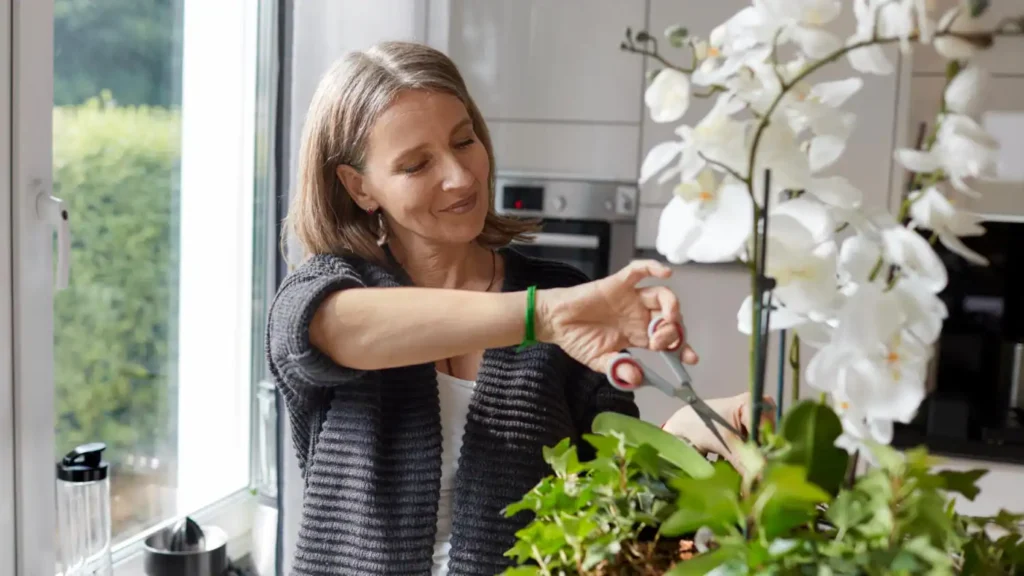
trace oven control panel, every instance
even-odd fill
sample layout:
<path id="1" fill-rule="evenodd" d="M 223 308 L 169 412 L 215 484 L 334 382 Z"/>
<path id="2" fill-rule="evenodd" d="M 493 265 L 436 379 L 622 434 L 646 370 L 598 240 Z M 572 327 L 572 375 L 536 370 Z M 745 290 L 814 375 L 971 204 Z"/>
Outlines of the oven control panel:
<path id="1" fill-rule="evenodd" d="M 631 221 L 635 219 L 637 208 L 637 186 L 615 182 L 599 182 L 579 180 L 521 177 L 499 177 L 496 181 L 495 199 L 496 209 L 499 213 L 537 217 L 609 221 Z"/>

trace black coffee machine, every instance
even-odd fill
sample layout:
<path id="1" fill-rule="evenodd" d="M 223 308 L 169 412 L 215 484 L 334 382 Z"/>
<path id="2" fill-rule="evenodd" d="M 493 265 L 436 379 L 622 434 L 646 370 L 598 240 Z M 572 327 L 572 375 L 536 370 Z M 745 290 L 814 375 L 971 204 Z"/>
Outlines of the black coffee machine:
<path id="1" fill-rule="evenodd" d="M 990 260 L 988 267 L 975 266 L 936 243 L 936 249 L 950 273 L 948 286 L 940 296 L 950 311 L 937 346 L 932 372 L 931 391 L 911 428 L 929 444 L 936 444 L 941 451 L 943 441 L 962 445 L 979 444 L 1024 445 L 1024 297 L 1024 222 L 985 222 L 986 235 L 964 239 L 965 244 Z"/>

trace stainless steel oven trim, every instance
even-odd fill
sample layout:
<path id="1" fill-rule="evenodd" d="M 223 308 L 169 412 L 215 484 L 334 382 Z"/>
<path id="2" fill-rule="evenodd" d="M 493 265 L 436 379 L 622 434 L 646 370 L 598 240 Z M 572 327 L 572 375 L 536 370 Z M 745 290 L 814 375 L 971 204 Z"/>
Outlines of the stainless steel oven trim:
<path id="1" fill-rule="evenodd" d="M 593 235 L 585 235 L 562 233 L 536 233 L 531 236 L 535 239 L 531 242 L 521 242 L 525 245 L 529 245 L 551 247 L 558 247 L 582 249 L 591 249 L 595 250 L 600 248 L 600 238 Z"/>

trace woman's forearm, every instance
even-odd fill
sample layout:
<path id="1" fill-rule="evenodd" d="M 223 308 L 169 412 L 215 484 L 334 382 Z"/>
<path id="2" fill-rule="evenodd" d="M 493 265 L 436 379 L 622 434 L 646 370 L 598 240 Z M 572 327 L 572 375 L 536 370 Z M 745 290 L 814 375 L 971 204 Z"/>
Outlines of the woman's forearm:
<path id="1" fill-rule="evenodd" d="M 310 327 L 310 342 L 338 364 L 359 370 L 372 370 L 426 363 L 483 349 L 510 346 L 520 343 L 524 336 L 527 292 L 496 293 L 424 288 L 401 287 L 397 288 L 364 288 L 339 291 L 326 298 L 317 310 Z M 538 291 L 538 304 L 542 296 Z"/>

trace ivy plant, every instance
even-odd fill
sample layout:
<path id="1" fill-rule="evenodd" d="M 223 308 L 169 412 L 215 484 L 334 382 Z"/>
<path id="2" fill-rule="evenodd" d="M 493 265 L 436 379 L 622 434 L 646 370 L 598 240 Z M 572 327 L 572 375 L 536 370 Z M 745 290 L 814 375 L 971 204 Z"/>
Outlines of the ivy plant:
<path id="1" fill-rule="evenodd" d="M 873 464 L 856 478 L 847 472 L 854 462 L 834 444 L 842 429 L 837 415 L 828 405 L 805 401 L 790 410 L 776 432 L 763 428 L 761 445 L 739 444 L 742 473 L 723 460 L 712 464 L 683 441 L 641 420 L 616 414 L 600 414 L 585 441 L 594 447 L 595 458 L 580 462 L 576 448 L 568 439 L 544 451 L 553 473 L 505 511 L 510 516 L 527 511 L 533 518 L 517 535 L 517 543 L 506 553 L 517 564 L 503 576 L 552 575 L 696 575 L 700 574 L 868 575 L 1012 574 L 1024 570 L 1024 544 L 1020 528 L 1022 517 L 1004 512 L 992 517 L 965 517 L 954 511 L 954 495 L 973 500 L 984 472 L 938 470 L 938 461 L 919 448 L 902 454 L 884 445 L 870 445 Z"/>

